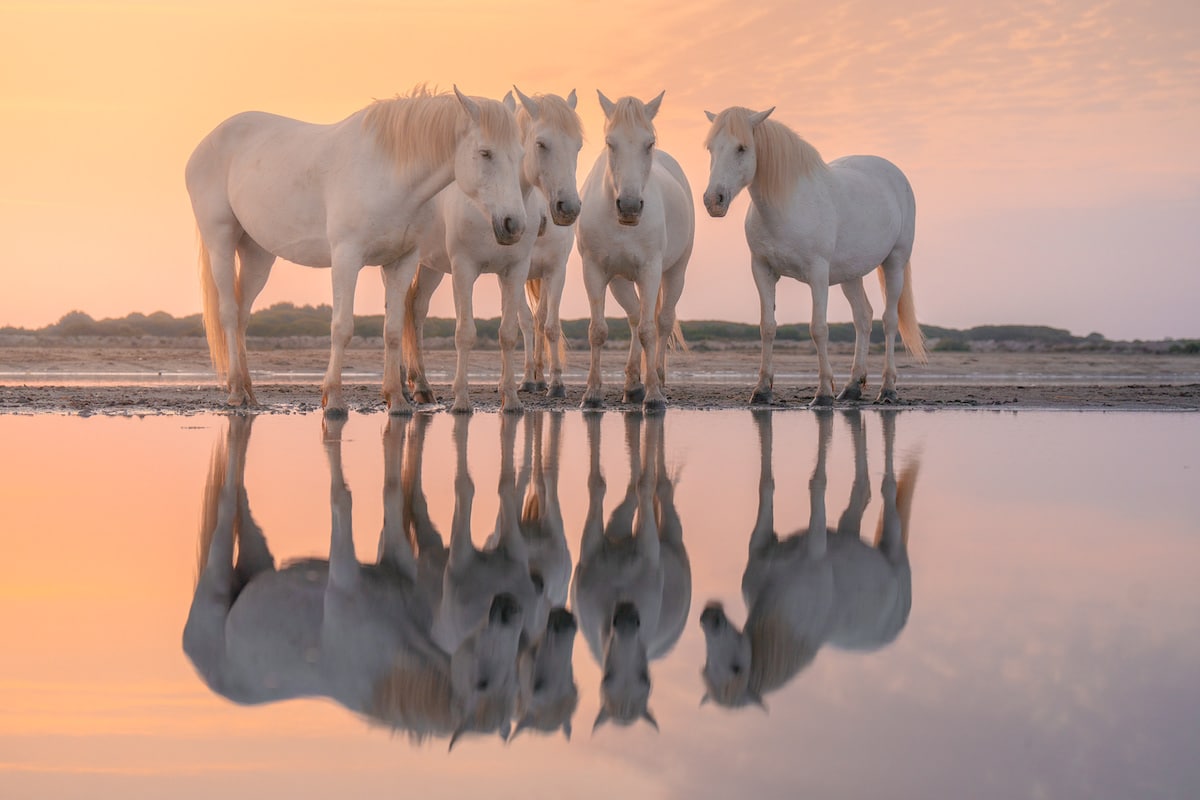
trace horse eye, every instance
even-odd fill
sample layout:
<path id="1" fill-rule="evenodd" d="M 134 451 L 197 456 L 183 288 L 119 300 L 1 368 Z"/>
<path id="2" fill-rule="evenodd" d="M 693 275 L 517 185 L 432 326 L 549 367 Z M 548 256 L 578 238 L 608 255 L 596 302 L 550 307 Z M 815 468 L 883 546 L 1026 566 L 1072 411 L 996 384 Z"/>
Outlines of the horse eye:
<path id="1" fill-rule="evenodd" d="M 648 151 L 653 149 L 656 143 L 656 141 L 655 140 L 651 140 L 647 143 L 646 148 Z"/>
<path id="2" fill-rule="evenodd" d="M 613 672 L 610 670 L 604 672 L 602 680 L 605 683 L 610 683 L 613 677 Z"/>
<path id="3" fill-rule="evenodd" d="M 741 665 L 739 664 L 733 664 L 731 669 L 734 675 L 740 675 L 742 670 Z"/>
<path id="4" fill-rule="evenodd" d="M 480 151 L 480 155 L 483 159 L 487 160 L 491 160 L 493 156 L 492 151 L 488 149 L 484 149 Z"/>
<path id="5" fill-rule="evenodd" d="M 745 145 L 738 145 L 737 149 L 737 153 L 741 154 L 745 153 L 747 149 Z"/>
<path id="6" fill-rule="evenodd" d="M 649 685 L 650 679 L 647 671 L 642 671 L 639 675 L 639 679 L 641 683 Z"/>
<path id="7" fill-rule="evenodd" d="M 533 691 L 538 692 L 542 691 L 545 687 L 545 680 L 538 678 L 540 679 L 535 680 L 533 686 Z"/>
<path id="8" fill-rule="evenodd" d="M 485 678 L 479 680 L 476 685 L 476 689 L 481 692 L 487 690 L 489 685 L 489 681 Z"/>
<path id="9" fill-rule="evenodd" d="M 536 143 L 538 149 L 543 151 L 549 149 L 544 141 L 538 140 Z"/>

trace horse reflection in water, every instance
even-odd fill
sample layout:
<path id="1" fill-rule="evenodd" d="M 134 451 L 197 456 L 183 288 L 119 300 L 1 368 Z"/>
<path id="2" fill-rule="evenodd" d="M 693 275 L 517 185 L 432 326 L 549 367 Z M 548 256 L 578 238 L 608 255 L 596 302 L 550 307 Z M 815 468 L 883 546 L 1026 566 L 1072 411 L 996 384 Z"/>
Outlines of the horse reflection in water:
<path id="1" fill-rule="evenodd" d="M 602 666 L 601 706 L 592 730 L 611 720 L 626 726 L 643 719 L 657 730 L 658 725 L 648 706 L 650 688 L 649 661 L 667 654 L 681 635 L 691 602 L 691 571 L 682 539 L 682 526 L 674 502 L 675 481 L 667 475 L 663 435 L 664 421 L 660 415 L 645 419 L 645 441 L 639 457 L 639 441 L 644 420 L 639 412 L 625 416 L 626 441 L 630 459 L 630 479 L 624 499 L 613 512 L 606 527 L 603 521 L 603 503 L 606 485 L 600 470 L 600 415 L 587 414 L 587 431 L 590 457 L 588 509 L 582 539 L 580 558 L 572 587 L 575 611 L 592 654 Z"/>
<path id="2" fill-rule="evenodd" d="M 748 562 L 741 585 L 749 613 L 742 632 L 733 627 L 720 603 L 710 602 L 700 616 L 708 654 L 702 674 L 707 689 L 702 702 L 713 701 L 725 707 L 764 705 L 763 695 L 780 688 L 811 663 L 825 643 L 852 650 L 874 650 L 894 641 L 906 623 L 911 605 L 911 572 L 907 554 L 908 524 L 919 463 L 911 462 L 896 480 L 893 465 L 896 411 L 881 412 L 884 442 L 883 508 L 873 547 L 860 538 L 860 524 L 870 498 L 864 425 L 859 411 L 845 412 L 853 442 L 855 471 L 849 503 L 836 528 L 827 527 L 825 514 L 826 456 L 832 436 L 833 412 L 820 412 L 817 463 L 810 482 L 810 517 L 808 527 L 780 541 L 774 529 L 771 412 L 754 412 L 760 440 L 761 458 L 758 513 L 750 541 Z"/>
<path id="3" fill-rule="evenodd" d="M 406 536 L 407 514 L 394 467 L 403 461 L 405 431 L 400 419 L 389 420 L 384 436 L 385 474 L 385 514 L 377 564 L 361 565 L 355 556 L 351 525 L 352 501 L 341 466 L 341 420 L 326 420 L 325 447 L 329 465 L 332 521 L 329 560 L 305 559 L 277 569 L 262 532 L 252 518 L 244 483 L 246 453 L 253 417 L 231 416 L 225 443 L 214 456 L 207 486 L 200 552 L 200 574 L 183 636 L 184 649 L 209 687 L 237 703 L 254 704 L 306 696 L 325 696 L 377 723 L 408 732 L 412 737 L 451 736 L 451 746 L 464 732 L 496 732 L 507 738 L 517 697 L 517 660 L 535 590 L 528 575 L 529 591 L 518 594 L 503 588 L 492 591 L 474 621 L 459 614 L 451 648 L 439 645 L 434 626 L 446 610 L 446 593 L 429 592 L 429 574 L 444 557 L 448 576 L 455 558 L 453 542 L 448 556 L 432 545 L 415 549 Z M 469 519 L 470 478 L 464 475 L 466 424 L 455 431 L 460 460 L 455 493 L 466 491 L 467 523 Z M 464 497 L 456 497 L 456 524 L 459 520 Z M 411 424 L 419 428 L 427 423 L 419 415 Z M 479 585 L 472 597 L 488 592 Z M 487 570 L 475 572 L 486 581 Z"/>

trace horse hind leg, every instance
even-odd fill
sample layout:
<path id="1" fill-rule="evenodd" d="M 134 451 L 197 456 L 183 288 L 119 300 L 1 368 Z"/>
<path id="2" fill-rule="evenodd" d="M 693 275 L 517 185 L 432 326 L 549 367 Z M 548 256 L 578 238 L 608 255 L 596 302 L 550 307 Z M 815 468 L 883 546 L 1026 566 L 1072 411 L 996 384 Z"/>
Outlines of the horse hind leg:
<path id="1" fill-rule="evenodd" d="M 872 321 L 872 309 L 864 289 L 862 277 L 842 283 L 842 291 L 851 306 L 855 332 L 855 346 L 852 366 L 849 380 L 837 397 L 839 401 L 859 401 L 867 381 L 867 361 Z"/>
<path id="2" fill-rule="evenodd" d="M 246 333 L 254 302 L 266 284 L 276 257 L 244 233 L 237 245 L 237 253 L 239 265 L 237 283 L 238 317 L 236 336 L 240 373 L 237 377 L 245 397 L 249 404 L 256 405 L 257 401 L 254 395 L 249 371 L 246 349 Z M 234 380 L 231 363 L 231 383 Z M 235 404 L 231 393 L 231 404 Z"/>
<path id="3" fill-rule="evenodd" d="M 885 363 L 880 392 L 877 399 L 877 403 L 888 404 L 898 402 L 899 397 L 896 388 L 897 373 L 895 359 L 895 341 L 899 328 L 899 306 L 904 288 L 906 267 L 908 260 L 908 254 L 894 250 L 883 262 L 879 268 L 878 273 L 885 300 L 885 306 L 882 317 L 884 333 L 884 357 Z"/>

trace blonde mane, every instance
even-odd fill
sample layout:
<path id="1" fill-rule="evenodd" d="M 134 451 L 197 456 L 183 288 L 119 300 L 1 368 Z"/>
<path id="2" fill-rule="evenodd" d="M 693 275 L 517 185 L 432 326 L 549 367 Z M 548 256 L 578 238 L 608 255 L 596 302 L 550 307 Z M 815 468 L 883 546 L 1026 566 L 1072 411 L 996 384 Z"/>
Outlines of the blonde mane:
<path id="1" fill-rule="evenodd" d="M 448 93 L 432 93 L 422 86 L 409 95 L 375 101 L 362 112 L 362 127 L 373 134 L 380 148 L 392 158 L 398 169 L 403 170 L 418 164 L 444 164 L 452 160 L 458 141 L 467 130 L 469 117 L 456 96 Z M 519 141 L 520 133 L 511 112 L 497 101 L 473 97 L 480 109 L 480 129 L 486 139 Z"/>
<path id="2" fill-rule="evenodd" d="M 583 139 L 583 134 L 581 122 L 575 110 L 571 108 L 563 98 L 552 94 L 536 94 L 531 97 L 539 106 L 539 121 L 545 121 L 556 131 L 568 136 Z M 516 115 L 522 141 L 528 134 L 532 119 L 522 104 L 518 104 Z"/>
<path id="3" fill-rule="evenodd" d="M 628 96 L 621 98 L 615 102 L 614 109 L 611 117 L 607 119 L 605 129 L 606 133 L 618 127 L 642 127 L 647 128 L 656 136 L 656 131 L 653 121 L 646 111 L 645 104 L 637 98 Z"/>
<path id="4" fill-rule="evenodd" d="M 704 678 L 709 697 L 718 704 L 727 707 L 738 707 L 745 704 L 749 698 L 763 698 L 766 693 L 779 689 L 813 661 L 819 648 L 796 634 L 786 620 L 774 614 L 758 615 L 752 612 L 743 633 L 749 639 L 751 648 L 751 663 L 742 680 L 730 680 L 722 685 L 717 685 Z"/>
<path id="5" fill-rule="evenodd" d="M 785 125 L 768 118 L 752 128 L 748 117 L 756 112 L 742 107 L 731 107 L 721 112 L 714 121 L 704 145 L 708 147 L 719 132 L 725 131 L 742 145 L 754 145 L 756 158 L 756 171 L 753 181 L 765 202 L 773 205 L 786 199 L 796 180 L 825 172 L 828 167 L 819 153 L 814 147 Z"/>
<path id="6" fill-rule="evenodd" d="M 414 741 L 419 742 L 431 735 L 444 736 L 451 734 L 455 728 L 451 681 L 447 665 L 410 663 L 406 660 L 397 662 L 392 669 L 375 687 L 374 704 L 369 713 L 371 721 L 399 730 L 406 731 Z"/>

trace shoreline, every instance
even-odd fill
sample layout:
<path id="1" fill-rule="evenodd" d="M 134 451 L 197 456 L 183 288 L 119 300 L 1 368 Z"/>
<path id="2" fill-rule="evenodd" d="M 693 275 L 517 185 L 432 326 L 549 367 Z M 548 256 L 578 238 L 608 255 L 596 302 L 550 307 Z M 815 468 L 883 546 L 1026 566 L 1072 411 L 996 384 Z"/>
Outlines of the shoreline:
<path id="1" fill-rule="evenodd" d="M 880 407 L 869 401 L 841 407 L 914 409 L 1091 410 L 1200 411 L 1200 358 L 1184 355 L 997 351 L 993 352 L 933 352 L 927 365 L 918 365 L 901 352 L 898 358 L 900 404 Z M 203 348 L 169 346 L 109 346 L 93 343 L 78 346 L 0 345 L 0 414 L 47 414 L 128 416 L 221 413 L 229 411 Z M 759 349 L 755 347 L 702 347 L 668 356 L 667 408 L 705 410 L 750 408 L 749 395 L 758 373 Z M 259 413 L 308 413 L 320 410 L 320 383 L 329 353 L 325 348 L 258 348 L 249 353 Z M 776 347 L 774 409 L 806 410 L 815 388 L 816 358 L 806 347 Z M 360 346 L 348 349 L 344 376 L 346 401 L 354 413 L 385 413 L 379 392 L 383 353 L 380 347 Z M 470 364 L 472 401 L 479 412 L 497 412 L 498 351 L 474 350 Z M 568 397 L 559 400 L 522 392 L 521 400 L 529 409 L 578 410 L 586 378 L 586 352 L 571 350 L 564 375 Z M 603 357 L 606 410 L 632 411 L 639 406 L 620 403 L 626 349 L 622 346 L 606 346 Z M 419 411 L 446 411 L 455 358 L 454 350 L 430 350 L 426 357 L 431 383 L 442 402 L 418 407 Z M 871 353 L 866 394 L 872 401 L 878 389 L 883 356 Z M 852 352 L 846 347 L 830 353 L 839 380 L 845 380 Z"/>

